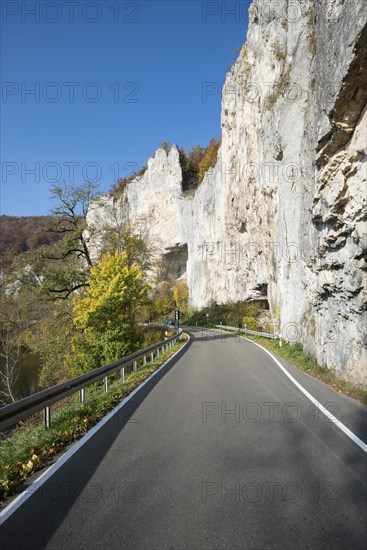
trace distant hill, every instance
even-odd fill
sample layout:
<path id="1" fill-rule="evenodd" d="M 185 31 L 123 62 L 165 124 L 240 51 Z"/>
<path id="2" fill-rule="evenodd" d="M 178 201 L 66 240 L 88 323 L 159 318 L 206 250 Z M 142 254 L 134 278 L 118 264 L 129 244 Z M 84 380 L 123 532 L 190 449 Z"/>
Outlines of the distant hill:
<path id="1" fill-rule="evenodd" d="M 31 216 L 19 217 L 3 215 L 0 218 L 0 248 L 1 254 L 0 263 L 0 267 L 9 266 L 12 262 L 15 256 L 21 253 L 34 250 L 42 245 L 49 244 L 58 240 L 60 235 L 49 232 L 45 229 L 50 221 L 52 220 L 52 216 Z"/>

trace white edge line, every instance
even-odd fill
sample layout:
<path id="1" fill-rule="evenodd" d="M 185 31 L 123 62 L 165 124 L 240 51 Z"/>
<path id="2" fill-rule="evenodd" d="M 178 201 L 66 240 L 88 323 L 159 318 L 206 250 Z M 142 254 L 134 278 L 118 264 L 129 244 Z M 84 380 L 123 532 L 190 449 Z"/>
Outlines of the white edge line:
<path id="1" fill-rule="evenodd" d="M 102 427 L 147 383 L 163 369 L 183 349 L 184 349 L 191 339 L 187 333 L 188 339 L 182 347 L 176 352 L 145 380 L 127 396 L 111 411 L 104 417 L 92 428 L 75 443 L 53 464 L 45 471 L 25 490 L 14 499 L 0 514 L 0 526 L 33 494 L 68 460 Z"/>
<path id="2" fill-rule="evenodd" d="M 332 414 L 321 404 L 298 382 L 286 369 L 271 352 L 259 344 L 245 337 L 240 336 L 245 340 L 259 347 L 268 354 L 285 374 L 312 403 L 329 419 L 366 453 L 367 453 L 367 444 L 365 443 L 340 421 Z"/>

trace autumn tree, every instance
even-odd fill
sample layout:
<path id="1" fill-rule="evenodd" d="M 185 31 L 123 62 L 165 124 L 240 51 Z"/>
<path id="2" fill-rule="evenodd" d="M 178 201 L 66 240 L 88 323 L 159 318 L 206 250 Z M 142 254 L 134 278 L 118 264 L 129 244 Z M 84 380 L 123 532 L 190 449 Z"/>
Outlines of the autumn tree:
<path id="1" fill-rule="evenodd" d="M 183 148 L 179 148 L 179 157 L 182 173 L 182 187 L 184 191 L 196 188 L 199 182 L 199 165 L 203 158 L 205 154 L 205 149 L 199 146 L 192 147 L 187 153 Z"/>
<path id="2" fill-rule="evenodd" d="M 125 191 L 128 185 L 135 179 L 143 176 L 147 169 L 147 165 L 145 164 L 139 168 L 130 174 L 130 175 L 123 178 L 119 178 L 113 186 L 110 193 L 113 197 L 120 197 Z"/>
<path id="3" fill-rule="evenodd" d="M 150 296 L 151 304 L 151 316 L 154 320 L 158 321 L 162 321 L 163 318 L 172 316 L 174 311 L 175 305 L 172 289 L 172 284 L 168 281 L 163 281 L 158 283 L 152 291 Z"/>
<path id="4" fill-rule="evenodd" d="M 221 143 L 220 139 L 212 138 L 209 143 L 209 144 L 206 148 L 204 155 L 199 162 L 198 177 L 199 183 L 202 182 L 207 171 L 215 166 L 217 159 L 218 151 Z"/>
<path id="5" fill-rule="evenodd" d="M 261 313 L 261 307 L 258 302 L 255 301 L 251 302 L 245 302 L 245 314 L 242 320 L 242 326 L 246 326 L 247 329 L 254 330 L 259 330 L 259 316 Z"/>
<path id="6" fill-rule="evenodd" d="M 175 307 L 179 309 L 181 313 L 181 316 L 186 316 L 188 312 L 188 306 L 189 294 L 188 287 L 186 281 L 178 281 L 174 286 L 172 290 L 174 302 L 175 302 Z"/>
<path id="7" fill-rule="evenodd" d="M 198 145 L 193 147 L 187 151 L 183 148 L 179 148 L 179 157 L 182 173 L 182 185 L 183 191 L 194 189 L 203 181 L 206 172 L 215 165 L 219 148 L 221 143 L 220 139 L 212 138 L 207 147 L 202 147 Z"/>
<path id="8" fill-rule="evenodd" d="M 73 356 L 71 360 L 71 370 L 73 374 L 79 374 L 115 360 L 137 349 L 142 345 L 143 333 L 136 323 L 136 317 L 139 309 L 147 300 L 149 286 L 142 271 L 137 264 L 129 265 L 127 252 L 106 253 L 91 270 L 88 287 L 82 297 L 74 299 L 74 325 L 78 332 L 74 337 L 72 342 Z"/>
<path id="9" fill-rule="evenodd" d="M 0 251 L 1 249 L 0 263 L 1 271 L 3 272 L 9 269 L 13 261 L 21 254 L 25 252 L 35 250 L 41 246 L 46 244 L 50 244 L 58 239 L 59 235 L 45 230 L 46 225 L 51 223 L 52 219 L 50 216 L 25 216 L 19 217 L 2 215 L 0 218 Z"/>

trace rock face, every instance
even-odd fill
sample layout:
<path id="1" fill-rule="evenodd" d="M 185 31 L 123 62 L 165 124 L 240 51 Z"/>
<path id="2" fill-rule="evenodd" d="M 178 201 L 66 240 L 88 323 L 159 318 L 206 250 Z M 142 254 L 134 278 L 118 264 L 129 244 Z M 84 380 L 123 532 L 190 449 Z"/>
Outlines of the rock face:
<path id="1" fill-rule="evenodd" d="M 367 17 L 365 0 L 320 0 L 273 3 L 253 0 L 249 13 L 250 22 L 247 38 L 236 63 L 226 77 L 222 102 L 222 142 L 216 166 L 209 171 L 194 194 L 181 193 L 182 176 L 177 149 L 174 145 L 168 155 L 162 148 L 149 161 L 145 174 L 128 185 L 121 199 L 104 198 L 104 204 L 88 213 L 89 224 L 113 223 L 112 211 L 123 219 L 143 224 L 148 238 L 167 259 L 168 273 L 178 277 L 184 275 L 185 263 L 191 302 L 197 309 L 209 304 L 260 298 L 267 298 L 276 330 L 281 330 L 287 340 L 300 341 L 320 362 L 357 384 L 366 386 L 367 341 L 366 253 L 367 249 L 366 205 L 367 113 Z"/>

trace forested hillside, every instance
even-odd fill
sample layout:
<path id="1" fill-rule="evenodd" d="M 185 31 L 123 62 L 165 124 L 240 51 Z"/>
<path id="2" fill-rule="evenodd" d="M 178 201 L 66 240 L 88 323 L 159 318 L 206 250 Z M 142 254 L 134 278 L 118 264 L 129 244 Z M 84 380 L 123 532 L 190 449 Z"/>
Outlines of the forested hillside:
<path id="1" fill-rule="evenodd" d="M 40 246 L 45 244 L 49 244 L 56 241 L 60 238 L 60 234 L 48 230 L 53 216 L 35 216 L 19 217 L 3 215 L 0 218 L 0 248 L 1 252 L 0 267 L 10 265 L 15 256 L 21 253 L 34 250 Z"/>

